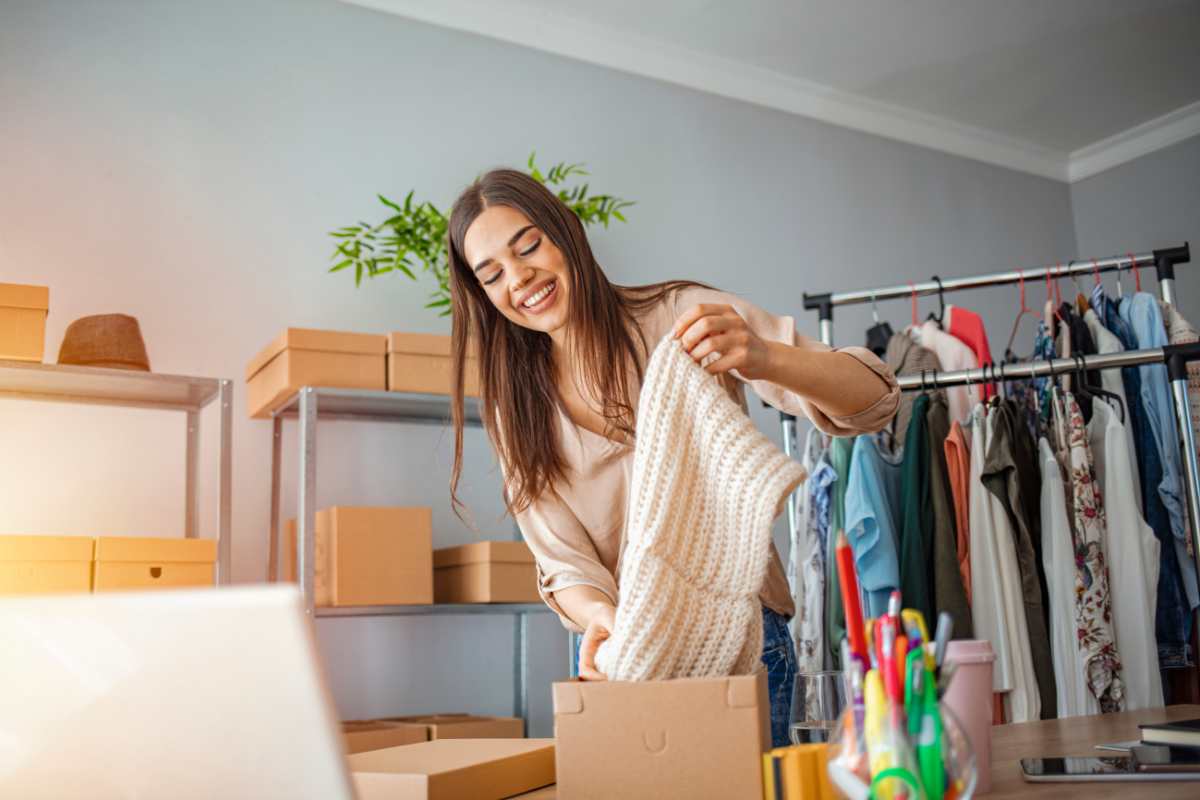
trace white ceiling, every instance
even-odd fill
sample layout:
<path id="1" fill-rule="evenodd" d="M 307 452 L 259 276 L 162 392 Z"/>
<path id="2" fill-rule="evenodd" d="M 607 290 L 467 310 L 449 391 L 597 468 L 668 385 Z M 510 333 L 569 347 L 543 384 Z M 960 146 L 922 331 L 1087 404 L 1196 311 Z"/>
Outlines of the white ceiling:
<path id="1" fill-rule="evenodd" d="M 349 0 L 356 3 L 748 101 L 1058 179 L 1076 180 L 1200 132 L 1200 0 L 705 0 Z"/>

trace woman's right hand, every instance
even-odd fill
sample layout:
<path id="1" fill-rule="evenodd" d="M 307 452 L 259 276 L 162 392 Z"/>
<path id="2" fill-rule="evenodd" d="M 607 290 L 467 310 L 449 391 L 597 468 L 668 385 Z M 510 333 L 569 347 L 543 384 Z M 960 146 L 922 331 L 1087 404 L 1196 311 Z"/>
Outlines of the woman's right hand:
<path id="1" fill-rule="evenodd" d="M 611 606 L 605 605 L 594 612 L 584 632 L 580 648 L 579 676 L 582 680 L 593 681 L 603 681 L 608 679 L 596 666 L 595 659 L 599 646 L 610 636 L 615 625 L 615 609 Z"/>

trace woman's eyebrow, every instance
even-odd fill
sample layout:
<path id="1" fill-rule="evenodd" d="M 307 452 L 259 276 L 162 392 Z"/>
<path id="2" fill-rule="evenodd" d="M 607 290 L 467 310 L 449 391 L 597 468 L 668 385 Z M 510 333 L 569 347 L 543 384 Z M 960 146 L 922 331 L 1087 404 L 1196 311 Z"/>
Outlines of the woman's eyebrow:
<path id="1" fill-rule="evenodd" d="M 514 233 L 507 243 L 507 247 L 512 247 L 525 232 L 534 227 L 533 225 L 526 225 Z M 482 269 L 492 263 L 493 258 L 487 258 L 482 261 L 473 268 L 473 272 L 477 273 Z"/>

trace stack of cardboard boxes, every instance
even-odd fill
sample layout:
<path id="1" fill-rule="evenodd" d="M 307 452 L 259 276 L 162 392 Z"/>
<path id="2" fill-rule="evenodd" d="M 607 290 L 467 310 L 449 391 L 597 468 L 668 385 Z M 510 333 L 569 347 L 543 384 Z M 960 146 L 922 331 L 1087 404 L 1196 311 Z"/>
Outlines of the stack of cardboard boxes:
<path id="1" fill-rule="evenodd" d="M 49 305 L 49 288 L 42 286 L 0 283 L 0 359 L 36 362 L 42 362 L 44 353 L 45 326 Z"/>
<path id="2" fill-rule="evenodd" d="M 179 539 L 139 537 L 86 537 L 2 535 L 0 539 L 0 594 L 37 594 L 210 586 L 214 585 L 217 542 L 212 539 Z"/>

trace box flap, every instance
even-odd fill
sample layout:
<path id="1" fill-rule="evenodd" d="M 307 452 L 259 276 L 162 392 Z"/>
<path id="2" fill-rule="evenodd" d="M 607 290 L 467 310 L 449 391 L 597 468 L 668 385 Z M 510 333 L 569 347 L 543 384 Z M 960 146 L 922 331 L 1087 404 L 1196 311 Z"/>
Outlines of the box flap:
<path id="1" fill-rule="evenodd" d="M 352 772 L 369 773 L 410 774 L 431 776 L 443 774 L 471 767 L 522 757 L 532 753 L 554 753 L 554 739 L 442 739 L 350 755 L 347 761 Z"/>
<path id="2" fill-rule="evenodd" d="M 759 704 L 759 687 L 756 675 L 742 675 L 728 677 L 726 695 L 729 708 L 752 708 Z"/>
<path id="3" fill-rule="evenodd" d="M 426 355 L 451 356 L 451 339 L 449 335 L 397 332 L 392 332 L 387 335 L 387 353 L 405 353 Z"/>
<path id="4" fill-rule="evenodd" d="M 191 539 L 181 538 L 175 539 L 140 537 L 96 537 L 95 560 L 104 562 L 201 563 L 212 563 L 216 562 L 217 544 L 216 539 Z"/>
<path id="5" fill-rule="evenodd" d="M 48 310 L 49 288 L 44 286 L 0 283 L 0 306 L 17 308 L 41 310 Z"/>
<path id="6" fill-rule="evenodd" d="M 278 355 L 286 349 L 340 353 L 382 355 L 386 351 L 387 339 L 381 334 L 372 334 L 301 328 L 287 328 L 283 332 L 251 359 L 246 368 L 246 380 L 248 381 Z"/>
<path id="7" fill-rule="evenodd" d="M 577 714 L 583 712 L 583 699 L 580 685 L 578 681 L 556 682 L 552 684 L 553 714 Z"/>
<path id="8" fill-rule="evenodd" d="M 74 561 L 91 562 L 95 544 L 93 537 L 42 536 L 30 535 L 0 535 L 0 561 Z"/>
<path id="9" fill-rule="evenodd" d="M 485 541 L 460 546 L 436 549 L 433 554 L 435 568 L 483 562 L 521 563 L 534 564 L 534 557 L 528 546 L 522 541 Z"/>

